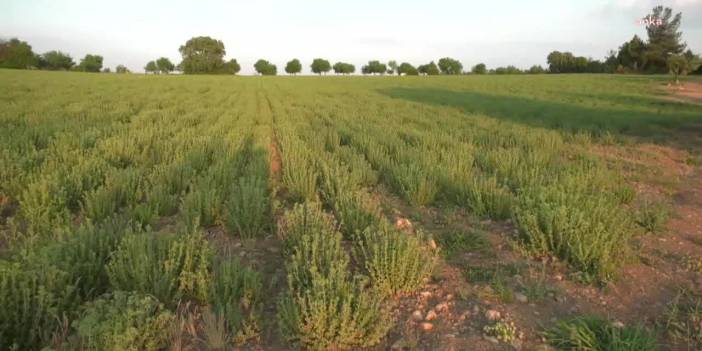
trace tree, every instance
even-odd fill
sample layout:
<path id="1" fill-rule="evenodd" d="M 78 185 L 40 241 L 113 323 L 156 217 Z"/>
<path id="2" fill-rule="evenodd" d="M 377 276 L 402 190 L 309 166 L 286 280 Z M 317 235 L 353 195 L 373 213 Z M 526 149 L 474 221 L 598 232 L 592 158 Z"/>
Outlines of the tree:
<path id="1" fill-rule="evenodd" d="M 462 64 L 458 61 L 454 59 L 448 57 L 444 57 L 439 60 L 438 64 L 439 68 L 443 74 L 454 75 L 462 73 Z"/>
<path id="2" fill-rule="evenodd" d="M 644 18 L 647 24 L 646 29 L 648 36 L 648 47 L 646 51 L 647 71 L 663 73 L 667 67 L 667 59 L 672 55 L 677 55 L 682 54 L 686 47 L 686 44 L 681 42 L 682 34 L 679 30 L 682 16 L 680 12 L 673 16 L 672 8 L 658 6 L 653 9 L 651 14 Z"/>
<path id="3" fill-rule="evenodd" d="M 109 67 L 105 67 L 102 71 L 102 73 L 111 73 L 111 69 Z"/>
<path id="4" fill-rule="evenodd" d="M 351 74 L 355 72 L 355 66 L 352 64 L 342 62 L 338 62 L 333 65 L 333 69 L 336 74 Z"/>
<path id="5" fill-rule="evenodd" d="M 486 66 L 484 63 L 480 63 L 478 64 L 477 64 L 471 68 L 471 72 L 474 74 L 486 74 L 487 71 Z"/>
<path id="6" fill-rule="evenodd" d="M 630 41 L 626 42 L 620 46 L 617 58 L 618 63 L 636 72 L 644 68 L 647 61 L 647 52 L 648 48 L 646 43 L 641 40 L 636 34 Z"/>
<path id="7" fill-rule="evenodd" d="M 182 61 L 180 65 L 185 74 L 207 74 L 218 73 L 224 64 L 223 58 L 226 53 L 223 42 L 212 38 L 208 36 L 201 36 L 192 38 L 179 48 L 182 57 Z"/>
<path id="8" fill-rule="evenodd" d="M 398 69 L 398 65 L 396 61 L 394 60 L 392 60 L 387 63 L 388 68 L 387 72 L 388 74 L 392 74 L 396 73 L 399 75 L 401 74 Z"/>
<path id="9" fill-rule="evenodd" d="M 38 60 L 38 66 L 40 69 L 55 70 L 69 70 L 76 64 L 73 60 L 70 55 L 64 53 L 59 51 L 49 51 L 40 56 Z"/>
<path id="10" fill-rule="evenodd" d="M 14 38 L 8 41 L 0 41 L 0 68 L 28 69 L 37 63 L 35 54 L 33 53 L 32 48 L 27 42 L 21 41 L 18 38 Z"/>
<path id="11" fill-rule="evenodd" d="M 362 73 L 365 74 L 375 74 L 377 73 L 382 75 L 383 74 L 387 71 L 387 66 L 384 64 L 376 60 L 373 60 L 368 62 L 368 64 L 363 66 L 362 69 Z"/>
<path id="12" fill-rule="evenodd" d="M 546 70 L 540 65 L 534 65 L 532 66 L 531 66 L 527 72 L 527 73 L 532 74 L 541 74 L 546 73 Z"/>
<path id="13" fill-rule="evenodd" d="M 277 73 L 277 67 L 274 65 L 263 59 L 259 59 L 254 65 L 255 70 L 260 74 L 263 75 L 276 75 Z"/>
<path id="14" fill-rule="evenodd" d="M 301 72 L 302 68 L 300 61 L 297 59 L 293 59 L 287 63 L 285 67 L 285 72 L 289 74 L 295 75 Z"/>
<path id="15" fill-rule="evenodd" d="M 131 73 L 129 69 L 125 66 L 120 64 L 116 66 L 115 71 L 116 73 L 121 74 Z"/>
<path id="16" fill-rule="evenodd" d="M 406 75 L 418 75 L 418 71 L 414 66 L 409 63 L 405 62 L 404 62 L 399 65 L 396 70 L 399 75 L 403 74 Z"/>
<path id="17" fill-rule="evenodd" d="M 147 73 L 154 73 L 154 74 L 158 72 L 158 67 L 155 61 L 149 61 L 144 68 L 146 74 Z"/>
<path id="18" fill-rule="evenodd" d="M 224 63 L 222 67 L 217 73 L 225 74 L 229 74 L 236 75 L 241 70 L 241 66 L 238 63 L 236 59 L 232 59 Z"/>
<path id="19" fill-rule="evenodd" d="M 167 58 L 166 57 L 162 57 L 158 59 L 157 59 L 155 63 L 158 70 L 161 73 L 167 74 L 171 72 L 175 69 L 175 65 Z"/>
<path id="20" fill-rule="evenodd" d="M 685 75 L 696 70 L 700 67 L 700 61 L 690 50 L 689 54 L 682 54 L 684 55 L 674 54 L 669 56 L 667 61 L 667 65 L 670 73 L 674 76 L 674 80 L 676 84 L 679 84 L 679 75 Z"/>
<path id="21" fill-rule="evenodd" d="M 103 56 L 97 55 L 87 54 L 81 61 L 78 67 L 78 71 L 89 72 L 98 72 L 102 69 L 103 61 Z"/>
<path id="22" fill-rule="evenodd" d="M 315 59 L 314 59 L 310 67 L 311 67 L 311 71 L 320 75 L 324 72 L 325 74 L 331 70 L 331 66 L 328 60 L 317 58 Z"/>
<path id="23" fill-rule="evenodd" d="M 433 62 L 435 61 L 431 61 L 430 63 L 424 65 L 420 65 L 418 68 L 418 72 L 422 74 L 429 75 L 436 75 L 440 74 L 438 66 Z"/>

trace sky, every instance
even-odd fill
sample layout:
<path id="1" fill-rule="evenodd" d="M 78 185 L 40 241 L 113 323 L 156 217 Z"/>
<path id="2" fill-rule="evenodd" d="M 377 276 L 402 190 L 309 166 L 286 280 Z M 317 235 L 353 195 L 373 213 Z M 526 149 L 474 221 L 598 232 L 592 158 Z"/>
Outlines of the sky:
<path id="1" fill-rule="evenodd" d="M 248 1 L 234 0 L 163 1 L 151 0 L 0 0 L 0 38 L 19 38 L 28 42 L 39 54 L 53 49 L 67 52 L 77 61 L 86 54 L 101 54 L 107 67 L 123 64 L 134 72 L 142 72 L 146 62 L 164 56 L 177 64 L 181 59 L 178 48 L 191 37 L 204 35 L 223 40 L 228 58 L 236 58 L 242 67 L 241 74 L 252 74 L 255 60 L 263 58 L 277 65 L 280 74 L 289 59 L 298 58 L 303 62 L 303 73 L 308 73 L 312 58 L 322 57 L 333 63 L 339 61 L 354 63 L 358 69 L 369 60 L 408 62 L 417 65 L 448 56 L 462 61 L 465 70 L 482 61 L 490 68 L 509 65 L 525 68 L 535 64 L 545 65 L 545 59 L 550 50 L 571 51 L 576 55 L 600 59 L 636 34 L 646 39 L 645 27 L 636 22 L 658 4 L 671 7 L 674 11 L 683 13 L 682 25 L 683 39 L 694 52 L 702 53 L 702 0 L 485 0 L 481 1 L 459 0 L 363 0 L 347 1 L 297 0 L 293 1 L 271 0 Z"/>

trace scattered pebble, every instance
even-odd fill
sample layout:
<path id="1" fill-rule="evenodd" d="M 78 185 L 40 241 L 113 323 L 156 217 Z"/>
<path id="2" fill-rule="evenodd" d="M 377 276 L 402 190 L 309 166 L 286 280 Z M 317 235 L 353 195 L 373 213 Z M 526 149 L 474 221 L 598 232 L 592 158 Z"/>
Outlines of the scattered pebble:
<path id="1" fill-rule="evenodd" d="M 499 311 L 495 310 L 488 310 L 485 312 L 485 316 L 488 320 L 492 321 L 496 321 L 500 319 L 501 318 L 501 314 Z"/>
<path id="2" fill-rule="evenodd" d="M 521 303 L 527 303 L 528 301 L 528 297 L 525 295 L 521 293 L 517 292 L 518 293 L 514 293 L 514 296 L 515 300 Z"/>
<path id="3" fill-rule="evenodd" d="M 433 324 L 428 322 L 423 322 L 425 323 L 421 323 L 421 329 L 425 331 L 431 331 L 433 328 Z"/>
<path id="4" fill-rule="evenodd" d="M 435 311 L 434 313 L 434 310 L 432 310 L 428 312 L 425 318 L 427 321 L 431 321 L 435 319 L 436 319 L 437 315 Z"/>
<path id="5" fill-rule="evenodd" d="M 443 312 L 448 310 L 448 304 L 444 302 L 445 303 L 440 303 L 435 306 L 434 309 L 435 311 L 439 312 Z"/>
<path id="6" fill-rule="evenodd" d="M 423 318 L 423 313 L 419 310 L 415 310 L 412 314 L 412 319 L 416 321 L 421 321 Z"/>
<path id="7" fill-rule="evenodd" d="M 612 325 L 614 325 L 612 326 L 619 329 L 623 329 L 625 326 L 623 322 L 619 321 L 615 321 Z"/>

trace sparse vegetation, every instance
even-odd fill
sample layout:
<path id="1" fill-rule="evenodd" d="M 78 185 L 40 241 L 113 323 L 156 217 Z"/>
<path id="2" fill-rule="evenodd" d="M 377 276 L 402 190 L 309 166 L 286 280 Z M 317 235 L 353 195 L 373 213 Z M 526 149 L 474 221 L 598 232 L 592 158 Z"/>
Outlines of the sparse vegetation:
<path id="1" fill-rule="evenodd" d="M 617 326 L 611 322 L 597 317 L 587 316 L 581 316 L 565 321 L 560 321 L 556 327 L 546 332 L 546 339 L 558 350 L 601 350 L 624 351 L 655 351 L 659 349 L 655 336 L 651 332 L 640 326 L 629 327 Z"/>

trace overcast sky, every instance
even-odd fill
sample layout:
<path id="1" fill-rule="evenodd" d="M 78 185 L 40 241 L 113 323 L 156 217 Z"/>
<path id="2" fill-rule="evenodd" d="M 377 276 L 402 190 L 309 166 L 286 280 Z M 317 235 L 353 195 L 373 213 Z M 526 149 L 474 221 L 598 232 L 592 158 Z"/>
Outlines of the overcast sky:
<path id="1" fill-rule="evenodd" d="M 250 74 L 257 59 L 264 58 L 276 64 L 280 73 L 288 59 L 299 58 L 303 64 L 303 72 L 309 72 L 309 64 L 314 57 L 354 63 L 358 67 L 370 59 L 407 61 L 416 65 L 447 56 L 459 59 L 467 69 L 480 61 L 491 67 L 512 64 L 525 69 L 535 63 L 545 65 L 545 57 L 551 50 L 570 51 L 575 54 L 600 59 L 635 34 L 645 37 L 645 29 L 636 22 L 659 3 L 683 13 L 682 27 L 683 37 L 693 51 L 702 53 L 702 0 L 542 0 L 522 1 L 488 0 L 478 1 L 456 0 L 360 0 L 339 2 L 316 0 L 273 0 L 251 1 L 230 0 L 166 1 L 132 0 L 110 1 L 86 0 L 0 0 L 0 38 L 17 37 L 30 43 L 35 51 L 61 50 L 70 53 L 76 61 L 87 53 L 102 54 L 107 67 L 124 64 L 134 71 L 142 71 L 146 62 L 161 56 L 169 57 L 174 63 L 180 62 L 179 46 L 193 36 L 206 35 L 224 41 L 228 58 L 236 58 L 242 66 L 242 74 Z"/>

